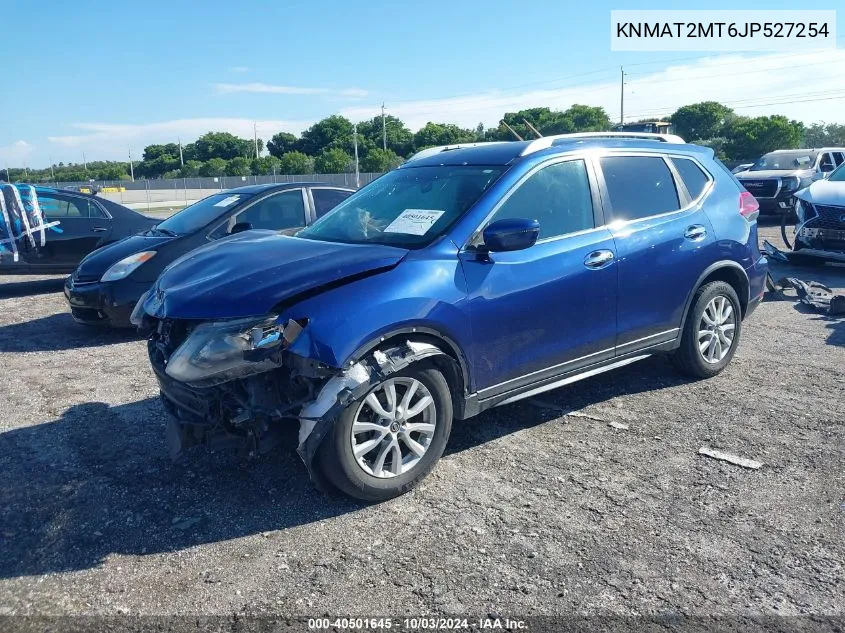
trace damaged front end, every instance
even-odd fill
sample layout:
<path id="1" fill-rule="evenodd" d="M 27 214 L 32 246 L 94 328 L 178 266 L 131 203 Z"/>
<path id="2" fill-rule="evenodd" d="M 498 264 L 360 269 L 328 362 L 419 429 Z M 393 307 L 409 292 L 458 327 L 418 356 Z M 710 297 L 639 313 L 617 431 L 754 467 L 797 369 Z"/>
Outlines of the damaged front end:
<path id="1" fill-rule="evenodd" d="M 309 324 L 307 319 L 288 319 L 282 323 L 275 317 L 214 322 L 152 318 L 144 314 L 139 324 L 149 333 L 148 350 L 151 364 L 159 383 L 162 401 L 171 418 L 167 430 L 168 447 L 172 457 L 177 460 L 187 448 L 197 445 L 237 448 L 249 458 L 266 452 L 278 444 L 285 424 L 299 423 L 298 453 L 305 464 L 313 481 L 322 487 L 322 481 L 313 463 L 318 447 L 343 409 L 389 375 L 402 369 L 412 362 L 435 355 L 445 355 L 437 346 L 422 342 L 407 341 L 384 350 L 376 350 L 340 369 L 291 352 L 289 348 Z"/>

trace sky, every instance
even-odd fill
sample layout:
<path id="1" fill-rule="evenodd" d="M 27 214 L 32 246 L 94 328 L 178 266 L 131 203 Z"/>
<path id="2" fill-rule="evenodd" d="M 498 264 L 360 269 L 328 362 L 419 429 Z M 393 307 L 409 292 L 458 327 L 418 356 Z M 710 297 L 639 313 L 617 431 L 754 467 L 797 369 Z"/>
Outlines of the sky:
<path id="1" fill-rule="evenodd" d="M 783 114 L 808 123 L 820 121 L 845 123 L 845 37 L 837 37 L 837 50 L 797 53 L 611 52 L 610 48 L 610 9 L 665 9 L 678 7 L 678 2 L 533 0 L 529 3 L 500 0 L 408 0 L 245 2 L 146 0 L 142 3 L 5 0 L 0 15 L 0 60 L 7 71 L 0 114 L 0 165 L 44 167 L 51 163 L 114 160 L 139 159 L 148 143 L 190 142 L 207 131 L 227 131 L 251 139 L 254 127 L 265 141 L 278 131 L 298 133 L 323 117 L 338 113 L 358 121 L 381 114 L 381 104 L 415 131 L 429 121 L 495 126 L 505 112 L 541 105 L 563 110 L 575 103 L 604 107 L 614 121 L 620 117 L 620 66 L 625 69 L 625 120 L 668 115 L 679 106 L 705 100 L 721 101 L 745 115 Z M 784 0 L 744 2 L 742 9 L 795 9 L 794 3 Z M 685 8 L 736 9 L 735 1 L 710 0 L 706 3 L 685 2 Z M 798 8 L 835 9 L 839 3 L 823 1 Z M 845 10 L 839 10 L 837 31 L 845 35 Z"/>

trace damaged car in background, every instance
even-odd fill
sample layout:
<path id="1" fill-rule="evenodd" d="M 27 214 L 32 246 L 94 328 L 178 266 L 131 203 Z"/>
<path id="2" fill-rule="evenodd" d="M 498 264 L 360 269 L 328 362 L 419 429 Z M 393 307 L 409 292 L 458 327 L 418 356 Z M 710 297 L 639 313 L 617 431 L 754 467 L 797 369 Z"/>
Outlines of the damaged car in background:
<path id="1" fill-rule="evenodd" d="M 699 379 L 715 376 L 726 368 L 738 347 L 743 321 L 762 300 L 768 264 L 757 248 L 757 204 L 707 148 L 677 143 L 674 137 L 644 134 L 620 138 L 600 133 L 429 150 L 368 185 L 293 237 L 252 229 L 202 246 L 173 263 L 139 301 L 130 318 L 148 337 L 148 352 L 170 420 L 167 435 L 173 456 L 196 444 L 241 446 L 249 455 L 269 451 L 286 425 L 299 425 L 298 451 L 315 482 L 367 501 L 385 500 L 410 490 L 430 472 L 443 453 L 454 419 L 466 419 L 494 406 L 506 404 L 662 353 L 669 355 L 680 370 Z"/>
<path id="2" fill-rule="evenodd" d="M 803 255 L 819 254 L 822 259 L 826 258 L 845 262 L 845 163 L 823 180 L 817 181 L 795 194 L 795 210 L 797 218 L 794 235 L 793 251 Z M 843 257 L 836 257 L 837 252 Z"/>
<path id="3" fill-rule="evenodd" d="M 784 215 L 791 214 L 794 206 L 794 194 L 817 180 L 821 180 L 845 160 L 845 148 L 823 148 L 815 149 L 776 150 L 761 157 L 745 171 L 736 173 L 737 180 L 759 201 L 761 214 Z"/>

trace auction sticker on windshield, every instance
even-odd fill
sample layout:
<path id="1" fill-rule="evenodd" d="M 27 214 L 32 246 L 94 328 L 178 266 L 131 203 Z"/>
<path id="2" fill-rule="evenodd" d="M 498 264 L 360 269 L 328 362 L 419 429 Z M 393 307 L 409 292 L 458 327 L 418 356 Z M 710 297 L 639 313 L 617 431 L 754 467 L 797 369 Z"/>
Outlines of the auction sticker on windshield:
<path id="1" fill-rule="evenodd" d="M 225 198 L 214 205 L 216 207 L 226 207 L 230 206 L 235 203 L 240 199 L 240 195 L 233 195 Z"/>
<path id="2" fill-rule="evenodd" d="M 436 221 L 443 215 L 444 211 L 440 210 L 414 209 L 406 209 L 392 222 L 384 229 L 384 233 L 398 233 L 421 236 L 426 234 Z"/>

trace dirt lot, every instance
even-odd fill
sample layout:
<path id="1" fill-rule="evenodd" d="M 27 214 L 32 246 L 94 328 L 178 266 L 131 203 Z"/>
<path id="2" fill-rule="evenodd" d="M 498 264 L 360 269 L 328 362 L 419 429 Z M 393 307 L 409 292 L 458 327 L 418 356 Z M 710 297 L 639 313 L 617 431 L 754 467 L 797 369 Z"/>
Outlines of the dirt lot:
<path id="1" fill-rule="evenodd" d="M 90 332 L 70 321 L 61 292 L 61 280 L 0 277 L 0 390 L 0 614 L 421 614 L 462 613 L 525 616 L 532 614 L 845 614 L 845 321 L 812 314 L 785 300 L 766 301 L 745 325 L 739 352 L 727 372 L 707 382 L 690 382 L 677 376 L 665 359 L 656 358 L 513 405 L 505 406 L 455 426 L 447 455 L 421 488 L 399 499 L 373 507 L 314 492 L 291 445 L 247 466 L 228 454 L 197 453 L 181 466 L 169 463 L 163 441 L 164 416 L 142 342 L 130 335 Z M 764 461 L 761 471 L 747 470 L 697 455 L 703 445 Z M 845 288 L 845 270 L 800 271 L 801 275 Z"/>

